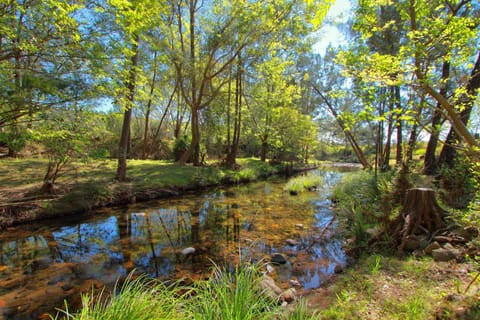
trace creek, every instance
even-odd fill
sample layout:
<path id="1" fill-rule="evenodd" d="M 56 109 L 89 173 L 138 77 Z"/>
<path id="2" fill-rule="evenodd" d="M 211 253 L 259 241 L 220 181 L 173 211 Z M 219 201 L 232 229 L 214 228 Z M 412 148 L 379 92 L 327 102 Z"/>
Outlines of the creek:
<path id="1" fill-rule="evenodd" d="M 92 289 L 111 288 L 118 279 L 125 278 L 133 269 L 135 273 L 144 273 L 160 279 L 184 279 L 194 281 L 208 278 L 213 263 L 231 268 L 243 261 L 267 263 L 273 255 L 280 253 L 285 259 L 284 263 L 275 265 L 275 280 L 282 288 L 288 288 L 293 281 L 302 289 L 317 288 L 332 274 L 345 266 L 346 261 L 328 193 L 331 187 L 348 168 L 329 167 L 309 174 L 323 175 L 323 186 L 314 192 L 306 192 L 293 197 L 283 190 L 286 180 L 276 179 L 237 186 L 217 188 L 198 194 L 191 194 L 176 198 L 159 200 L 116 208 L 105 208 L 77 218 L 63 218 L 10 228 L 0 233 L 0 319 L 48 319 L 47 314 L 55 313 L 55 308 L 63 308 L 64 299 L 69 302 L 70 309 L 81 305 L 80 292 L 92 293 Z"/>

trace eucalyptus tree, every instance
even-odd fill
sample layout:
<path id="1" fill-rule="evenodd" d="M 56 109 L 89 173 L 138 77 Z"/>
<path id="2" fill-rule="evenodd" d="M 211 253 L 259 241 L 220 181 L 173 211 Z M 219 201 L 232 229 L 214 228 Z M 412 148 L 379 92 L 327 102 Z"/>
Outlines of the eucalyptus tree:
<path id="1" fill-rule="evenodd" d="M 157 27 L 163 25 L 162 15 L 166 7 L 162 1 L 144 0 L 129 1 L 125 0 L 108 0 L 104 2 L 98 2 L 95 9 L 97 14 L 99 28 L 104 28 L 105 34 L 99 40 L 107 51 L 109 61 L 105 61 L 104 70 L 104 76 L 110 79 L 108 89 L 115 102 L 120 105 L 124 113 L 118 152 L 118 162 L 116 180 L 125 181 L 126 177 L 127 161 L 131 135 L 131 123 L 133 111 L 138 97 L 140 85 L 146 81 L 141 60 L 141 53 L 150 43 L 149 33 Z"/>
<path id="2" fill-rule="evenodd" d="M 195 165 L 200 165 L 200 134 L 199 113 L 209 107 L 225 86 L 231 81 L 230 68 L 234 63 L 239 63 L 238 58 L 247 60 L 247 49 L 257 46 L 266 46 L 270 43 L 279 42 L 283 40 L 288 43 L 300 34 L 305 34 L 314 27 L 318 27 L 320 21 L 326 11 L 329 2 L 297 1 L 246 1 L 242 0 L 230 1 L 218 1 L 204 2 L 196 0 L 171 2 L 171 7 L 176 16 L 175 24 L 172 28 L 171 35 L 176 38 L 175 45 L 172 55 L 180 82 L 180 86 L 183 98 L 190 110 L 191 124 L 191 145 L 182 157 L 179 162 L 184 163 L 191 157 Z M 236 87 L 240 90 L 240 82 Z M 237 97 L 242 98 L 240 93 Z"/>
<path id="3" fill-rule="evenodd" d="M 399 97 L 407 97 L 412 90 L 416 91 L 416 101 L 420 101 L 423 106 L 432 106 L 428 108 L 418 108 L 414 105 L 404 105 L 403 112 L 415 126 L 422 125 L 417 113 L 421 109 L 426 114 L 432 115 L 433 133 L 433 140 L 440 130 L 441 116 L 443 116 L 459 138 L 470 147 L 477 148 L 478 143 L 466 125 L 468 118 L 468 112 L 477 96 L 478 84 L 478 49 L 479 45 L 478 34 L 479 22 L 478 5 L 473 1 L 466 0 L 404 1 L 389 2 L 365 0 L 360 3 L 361 12 L 356 17 L 356 27 L 361 36 L 360 40 L 371 43 L 383 34 L 387 28 L 399 31 L 403 29 L 403 34 L 399 33 L 398 50 L 370 52 L 366 51 L 342 55 L 344 67 L 350 75 L 354 75 L 375 87 L 400 86 L 402 90 Z M 378 12 L 383 8 L 388 8 L 397 12 L 396 17 L 383 22 Z M 429 146 L 428 155 L 429 160 L 435 152 L 435 146 Z M 446 67 L 455 72 L 446 72 Z M 448 85 L 449 93 L 445 90 Z"/>

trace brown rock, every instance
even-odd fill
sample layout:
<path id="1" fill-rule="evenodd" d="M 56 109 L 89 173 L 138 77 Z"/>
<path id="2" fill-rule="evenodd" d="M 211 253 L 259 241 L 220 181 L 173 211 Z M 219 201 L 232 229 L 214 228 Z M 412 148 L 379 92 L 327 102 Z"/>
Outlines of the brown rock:
<path id="1" fill-rule="evenodd" d="M 265 275 L 261 281 L 260 284 L 261 288 L 262 288 L 265 295 L 272 299 L 278 299 L 281 294 L 282 294 L 282 290 L 277 286 L 274 280 L 270 277 Z"/>
<path id="2" fill-rule="evenodd" d="M 435 241 L 430 244 L 424 249 L 425 254 L 430 255 L 432 255 L 432 251 L 441 248 L 440 244 L 437 242 Z"/>
<path id="3" fill-rule="evenodd" d="M 280 301 L 285 302 L 291 303 L 291 302 L 295 301 L 296 297 L 296 290 L 293 288 L 291 288 L 284 291 L 284 292 L 280 294 L 279 299 L 280 297 Z"/>
<path id="4" fill-rule="evenodd" d="M 440 262 L 444 262 L 456 259 L 456 255 L 454 251 L 450 249 L 442 248 L 438 248 L 440 249 L 436 249 L 432 250 L 432 255 L 435 261 Z"/>

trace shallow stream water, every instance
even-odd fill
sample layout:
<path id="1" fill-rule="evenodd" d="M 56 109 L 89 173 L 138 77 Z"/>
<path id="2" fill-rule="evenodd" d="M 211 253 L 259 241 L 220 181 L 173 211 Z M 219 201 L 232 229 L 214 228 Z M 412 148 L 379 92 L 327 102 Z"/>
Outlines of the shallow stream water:
<path id="1" fill-rule="evenodd" d="M 105 285 L 111 287 L 117 279 L 126 277 L 133 269 L 135 273 L 145 273 L 160 279 L 182 279 L 196 280 L 208 278 L 213 263 L 223 266 L 231 267 L 242 261 L 253 261 L 266 264 L 274 254 L 280 253 L 287 259 L 285 264 L 274 265 L 276 281 L 280 287 L 287 288 L 294 282 L 304 289 L 319 287 L 334 271 L 345 266 L 345 258 L 328 194 L 331 186 L 337 182 L 341 174 L 337 167 L 312 172 L 323 176 L 323 187 L 316 191 L 293 196 L 284 191 L 285 180 L 273 180 L 232 187 L 214 189 L 199 195 L 188 195 L 173 199 L 160 200 L 123 207 L 99 210 L 77 219 L 60 219 L 11 228 L 0 233 L 0 319 L 44 319 L 67 300 L 71 306 L 80 305 L 79 292 L 91 292 L 92 288 L 99 289 Z"/>

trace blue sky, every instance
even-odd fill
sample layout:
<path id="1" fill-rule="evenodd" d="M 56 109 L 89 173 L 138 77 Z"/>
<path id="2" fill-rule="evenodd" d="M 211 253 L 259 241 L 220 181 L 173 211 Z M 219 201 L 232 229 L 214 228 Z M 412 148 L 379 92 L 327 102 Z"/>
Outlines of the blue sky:
<path id="1" fill-rule="evenodd" d="M 322 26 L 318 33 L 318 42 L 313 46 L 313 50 L 323 55 L 328 45 L 337 46 L 345 43 L 346 39 L 342 33 L 335 25 L 337 23 L 345 22 L 347 19 L 352 7 L 350 0 L 336 0 L 334 4 L 331 7 L 324 21 L 324 26 Z"/>

